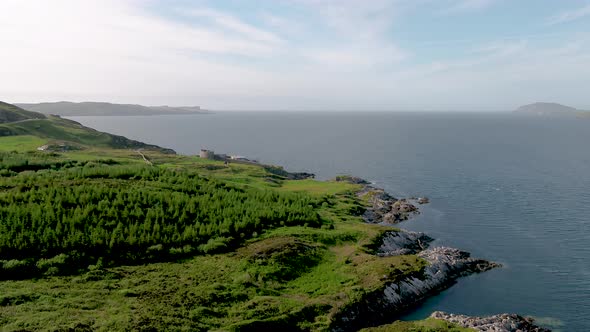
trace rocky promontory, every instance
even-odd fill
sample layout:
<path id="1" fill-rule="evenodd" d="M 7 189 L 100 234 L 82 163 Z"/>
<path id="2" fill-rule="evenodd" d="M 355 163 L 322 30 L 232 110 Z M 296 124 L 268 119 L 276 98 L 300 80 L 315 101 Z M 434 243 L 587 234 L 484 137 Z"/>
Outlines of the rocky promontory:
<path id="1" fill-rule="evenodd" d="M 386 257 L 404 255 L 415 255 L 424 260 L 425 266 L 421 272 L 413 275 L 406 276 L 401 279 L 387 282 L 383 288 L 367 294 L 361 299 L 353 303 L 338 314 L 332 327 L 332 331 L 355 331 L 367 326 L 367 322 L 374 326 L 393 322 L 405 312 L 415 307 L 428 298 L 451 286 L 461 277 L 490 270 L 502 266 L 497 263 L 477 258 L 472 258 L 469 253 L 458 249 L 446 247 L 430 247 L 433 239 L 425 234 L 398 229 L 385 232 L 378 243 L 371 248 L 377 256 Z M 366 223 L 394 224 L 404 221 L 419 213 L 419 209 L 412 202 L 419 204 L 426 204 L 430 201 L 425 197 L 405 199 L 397 199 L 381 189 L 360 178 L 345 176 L 340 176 L 334 180 L 343 181 L 363 186 L 355 195 L 368 204 L 362 216 Z M 431 317 L 480 331 L 499 332 L 545 332 L 549 330 L 534 325 L 532 319 L 513 314 L 504 314 L 487 317 L 473 317 L 435 312 Z"/>
<path id="2" fill-rule="evenodd" d="M 458 249 L 446 247 L 439 247 L 429 248 L 429 237 L 421 233 L 400 230 L 396 232 L 392 232 L 383 238 L 383 243 L 378 251 L 379 255 L 385 256 L 414 253 L 425 260 L 427 264 L 421 276 L 415 276 L 397 283 L 388 285 L 383 292 L 385 302 L 398 312 L 405 308 L 409 308 L 430 296 L 452 285 L 460 277 L 475 273 L 481 273 L 502 265 L 482 259 L 471 258 L 469 253 Z"/>
<path id="3" fill-rule="evenodd" d="M 362 189 L 357 192 L 357 196 L 369 204 L 362 216 L 365 221 L 369 223 L 376 223 L 395 224 L 407 220 L 414 215 L 419 214 L 419 209 L 411 202 L 415 201 L 421 204 L 429 203 L 427 198 L 408 199 L 404 198 L 399 199 L 392 196 L 383 189 L 375 187 L 365 180 L 360 178 L 348 176 L 337 176 L 334 181 L 343 181 L 355 184 L 362 185 Z"/>
<path id="4" fill-rule="evenodd" d="M 470 328 L 477 331 L 494 332 L 550 332 L 550 330 L 535 325 L 533 319 L 528 317 L 524 317 L 514 314 L 502 314 L 485 317 L 473 317 L 462 315 L 451 314 L 438 311 L 429 316 L 432 318 L 443 320 L 459 325 L 466 328 Z"/>
<path id="5" fill-rule="evenodd" d="M 369 321 L 377 325 L 395 320 L 398 316 L 417 305 L 429 297 L 453 285 L 459 277 L 482 272 L 501 266 L 499 264 L 481 259 L 472 258 L 469 253 L 454 248 L 442 247 L 429 248 L 429 243 L 433 240 L 422 233 L 399 230 L 389 232 L 383 237 L 382 242 L 376 253 L 380 256 L 387 256 L 415 254 L 427 263 L 421 274 L 415 275 L 386 284 L 384 288 L 376 292 L 370 293 L 361 300 L 355 303 L 341 313 L 333 330 L 338 331 L 352 331 L 361 328 Z"/>

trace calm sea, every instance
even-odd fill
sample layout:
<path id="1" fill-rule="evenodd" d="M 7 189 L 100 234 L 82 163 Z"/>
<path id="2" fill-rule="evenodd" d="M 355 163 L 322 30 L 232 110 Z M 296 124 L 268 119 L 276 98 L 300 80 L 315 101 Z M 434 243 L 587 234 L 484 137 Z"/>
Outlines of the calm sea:
<path id="1" fill-rule="evenodd" d="M 132 117 L 77 117 L 73 119 L 91 127 L 174 149 L 182 154 L 197 154 L 200 148 L 212 149 L 220 153 L 239 154 L 268 163 L 283 165 L 289 170 L 314 172 L 322 180 L 341 174 L 350 174 L 366 178 L 398 196 L 423 195 L 431 197 L 431 204 L 424 207 L 422 216 L 403 224 L 404 228 L 426 232 L 437 239 L 435 244 L 452 246 L 472 252 L 476 256 L 503 263 L 503 268 L 462 279 L 453 287 L 430 300 L 405 318 L 410 319 L 425 317 L 435 310 L 472 315 L 482 315 L 512 312 L 537 317 L 540 322 L 559 331 L 590 331 L 590 119 L 555 119 L 517 116 L 508 114 L 364 113 L 322 113 L 221 112 L 209 115 Z"/>

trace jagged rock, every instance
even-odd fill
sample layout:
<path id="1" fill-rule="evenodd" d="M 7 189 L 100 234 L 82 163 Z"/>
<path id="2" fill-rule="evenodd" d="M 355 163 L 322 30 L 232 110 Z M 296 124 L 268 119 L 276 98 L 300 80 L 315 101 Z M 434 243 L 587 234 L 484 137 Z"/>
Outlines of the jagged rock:
<path id="1" fill-rule="evenodd" d="M 331 330 L 336 331 L 354 331 L 367 326 L 367 322 L 373 325 L 391 322 L 404 312 L 420 303 L 429 297 L 453 285 L 459 277 L 486 271 L 501 266 L 499 264 L 481 259 L 471 258 L 469 253 L 457 249 L 445 247 L 428 248 L 429 244 L 433 239 L 422 233 L 400 230 L 387 232 L 383 237 L 381 243 L 375 252 L 380 256 L 389 256 L 415 254 L 426 261 L 426 265 L 422 271 L 401 280 L 389 281 L 382 289 L 365 294 L 361 299 L 344 308 L 336 315 Z M 365 184 L 357 194 L 360 198 L 366 198 L 370 205 L 363 215 L 365 221 L 371 223 L 396 223 L 408 219 L 412 214 L 419 213 L 418 208 L 405 199 L 396 199 L 381 189 Z M 419 198 L 417 203 L 422 204 L 428 203 L 428 198 Z M 346 177 L 341 181 L 353 181 Z"/>
<path id="2" fill-rule="evenodd" d="M 396 311 L 413 306 L 427 297 L 449 287 L 460 277 L 475 273 L 483 272 L 501 265 L 480 259 L 471 258 L 469 253 L 454 248 L 442 247 L 438 247 L 422 251 L 417 255 L 426 260 L 428 263 L 423 272 L 423 276 L 409 278 L 399 283 L 389 285 L 385 288 L 384 293 L 386 299 Z"/>
<path id="3" fill-rule="evenodd" d="M 313 178 L 316 176 L 312 173 L 302 172 L 290 172 L 286 171 L 283 167 L 278 166 L 262 164 L 255 162 L 260 165 L 268 172 L 274 175 L 281 176 L 286 178 L 290 180 L 301 180 Z M 225 157 L 221 160 L 231 161 L 232 163 L 237 161 L 227 157 Z M 222 156 L 221 154 L 216 156 Z"/>
<path id="4" fill-rule="evenodd" d="M 412 215 L 420 213 L 417 207 L 405 199 L 398 200 L 390 196 L 388 197 L 384 195 L 376 195 L 368 200 L 371 205 L 363 214 L 363 218 L 366 222 L 375 224 L 379 223 L 396 224 L 409 219 Z"/>
<path id="5" fill-rule="evenodd" d="M 361 178 L 352 176 L 344 175 L 339 175 L 341 176 L 336 176 L 334 179 L 334 181 L 341 182 L 347 182 L 353 184 L 358 184 L 367 185 L 370 183 L 369 182 Z"/>
<path id="6" fill-rule="evenodd" d="M 388 194 L 381 189 L 368 186 L 358 193 L 359 196 L 364 197 L 368 197 L 368 201 L 371 206 L 368 207 L 362 217 L 367 223 L 382 223 L 395 224 L 409 219 L 410 216 L 420 213 L 419 212 L 418 208 L 406 199 L 398 199 Z"/>
<path id="7" fill-rule="evenodd" d="M 426 197 L 420 197 L 417 199 L 417 203 L 423 205 L 421 204 L 426 204 L 430 202 L 428 198 Z"/>
<path id="8" fill-rule="evenodd" d="M 438 311 L 433 313 L 430 317 L 447 321 L 467 328 L 471 328 L 478 331 L 495 332 L 550 332 L 550 330 L 534 325 L 534 320 L 528 317 L 524 317 L 514 314 L 502 314 L 485 317 L 473 317 L 462 315 L 451 314 Z"/>
<path id="9" fill-rule="evenodd" d="M 395 224 L 407 220 L 414 214 L 419 214 L 418 208 L 406 199 L 398 199 L 392 196 L 380 188 L 373 187 L 367 181 L 360 178 L 345 176 L 335 177 L 335 181 L 345 181 L 350 183 L 363 185 L 362 189 L 357 192 L 357 196 L 366 199 L 370 206 L 367 208 L 362 216 L 365 221 L 369 223 L 382 223 Z"/>
<path id="10" fill-rule="evenodd" d="M 417 207 L 410 203 L 405 199 L 401 199 L 394 202 L 391 207 L 392 211 L 395 211 L 401 213 L 407 213 L 414 212 L 418 210 Z"/>
<path id="11" fill-rule="evenodd" d="M 383 245 L 379 248 L 380 255 L 394 255 L 405 254 L 404 250 L 417 252 L 418 256 L 426 260 L 427 265 L 421 274 L 408 277 L 400 281 L 389 283 L 382 290 L 371 293 L 349 307 L 340 314 L 333 328 L 334 331 L 350 331 L 361 328 L 366 321 L 370 321 L 374 323 L 385 323 L 393 320 L 402 313 L 415 306 L 429 297 L 453 285 L 459 277 L 486 271 L 500 266 L 499 264 L 480 259 L 471 258 L 469 253 L 454 248 L 440 247 L 423 250 L 415 249 L 421 238 L 425 240 L 422 233 L 417 233 L 402 231 L 397 234 L 391 233 L 384 237 Z"/>
<path id="12" fill-rule="evenodd" d="M 401 230 L 399 231 L 393 231 L 386 233 L 382 240 L 382 243 L 377 250 L 377 256 L 390 256 L 415 254 L 428 248 L 429 244 L 433 239 L 425 234 L 420 232 L 414 232 Z"/>
<path id="13" fill-rule="evenodd" d="M 287 179 L 292 180 L 298 180 L 311 179 L 315 178 L 315 174 L 311 173 L 303 172 L 297 172 L 293 173 L 289 172 L 287 175 Z"/>

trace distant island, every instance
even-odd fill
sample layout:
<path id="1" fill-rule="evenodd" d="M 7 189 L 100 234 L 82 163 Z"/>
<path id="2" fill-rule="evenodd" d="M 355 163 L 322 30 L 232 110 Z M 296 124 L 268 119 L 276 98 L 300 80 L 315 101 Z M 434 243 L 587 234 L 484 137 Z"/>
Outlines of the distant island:
<path id="1" fill-rule="evenodd" d="M 146 106 L 134 104 L 117 104 L 105 102 L 82 102 L 78 103 L 72 102 L 62 101 L 60 102 L 30 103 L 20 103 L 15 105 L 25 110 L 47 114 L 66 116 L 136 116 L 159 115 L 166 115 L 201 114 L 210 113 L 199 106 L 181 106 L 177 107 L 165 106 Z"/>
<path id="2" fill-rule="evenodd" d="M 568 106 L 556 103 L 544 102 L 538 102 L 522 106 L 521 106 L 514 111 L 514 113 L 530 115 L 553 116 L 589 116 L 590 112 L 581 110 Z"/>

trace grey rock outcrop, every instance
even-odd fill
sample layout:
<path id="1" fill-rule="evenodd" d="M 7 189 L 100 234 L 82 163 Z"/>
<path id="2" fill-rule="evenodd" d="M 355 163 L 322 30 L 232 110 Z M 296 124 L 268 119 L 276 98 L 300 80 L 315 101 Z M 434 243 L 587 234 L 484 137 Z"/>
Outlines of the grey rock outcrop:
<path id="1" fill-rule="evenodd" d="M 390 322 L 402 313 L 422 302 L 427 298 L 453 285 L 459 277 L 486 271 L 501 265 L 481 259 L 472 258 L 469 253 L 457 249 L 445 247 L 439 247 L 428 249 L 428 243 L 433 240 L 422 233 L 402 231 L 391 231 L 383 237 L 382 243 L 376 253 L 381 256 L 390 256 L 408 254 L 416 254 L 427 262 L 427 265 L 421 273 L 385 285 L 383 289 L 366 295 L 362 300 L 355 303 L 341 313 L 333 327 L 333 331 L 351 331 L 364 327 L 365 322 L 369 321 L 375 324 Z"/>
<path id="2" fill-rule="evenodd" d="M 339 182 L 347 182 L 353 184 L 369 185 L 371 183 L 361 178 L 347 175 L 339 175 L 341 176 L 336 176 L 334 179 L 334 181 Z"/>
<path id="3" fill-rule="evenodd" d="M 395 224 L 409 219 L 412 215 L 419 214 L 418 208 L 406 199 L 398 199 L 388 194 L 383 189 L 367 186 L 357 194 L 361 197 L 367 198 L 367 200 L 370 205 L 366 210 L 362 216 L 365 221 L 369 223 L 380 223 Z"/>
<path id="4" fill-rule="evenodd" d="M 414 254 L 427 249 L 429 244 L 433 239 L 425 234 L 420 232 L 414 232 L 402 230 L 396 231 L 387 232 L 383 238 L 381 244 L 377 250 L 377 256 L 390 256 Z"/>
<path id="5" fill-rule="evenodd" d="M 428 263 L 423 272 L 423 276 L 416 276 L 408 278 L 398 283 L 387 285 L 384 291 L 384 295 L 387 302 L 398 311 L 411 307 L 434 294 L 453 285 L 458 278 L 464 276 L 489 270 L 501 265 L 481 259 L 472 258 L 469 253 L 454 248 L 442 247 L 438 247 L 419 252 L 418 256 L 424 259 Z"/>
<path id="6" fill-rule="evenodd" d="M 451 314 L 438 311 L 433 313 L 430 317 L 447 321 L 467 328 L 471 328 L 478 331 L 493 332 L 550 332 L 550 330 L 535 325 L 532 318 L 523 317 L 515 314 L 502 314 L 485 317 L 473 317 L 462 315 Z"/>
<path id="7" fill-rule="evenodd" d="M 362 185 L 362 187 L 357 193 L 358 197 L 367 201 L 369 205 L 361 216 L 367 223 L 376 223 L 395 224 L 407 220 L 412 216 L 419 213 L 419 209 L 412 203 L 412 199 L 398 199 L 385 192 L 383 189 L 374 187 L 367 181 L 361 178 L 350 176 L 343 175 L 335 177 L 333 181 L 342 182 L 346 182 L 358 185 Z"/>
<path id="8" fill-rule="evenodd" d="M 424 205 L 422 204 L 428 204 L 430 202 L 429 198 L 425 197 L 419 197 L 417 200 L 418 204 Z"/>

